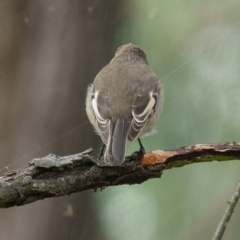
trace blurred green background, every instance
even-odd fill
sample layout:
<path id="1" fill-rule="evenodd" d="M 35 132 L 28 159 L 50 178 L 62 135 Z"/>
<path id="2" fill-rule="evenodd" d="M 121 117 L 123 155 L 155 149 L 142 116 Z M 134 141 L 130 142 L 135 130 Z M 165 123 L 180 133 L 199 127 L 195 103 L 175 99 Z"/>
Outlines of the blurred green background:
<path id="1" fill-rule="evenodd" d="M 163 149 L 172 149 L 187 145 L 202 143 L 219 143 L 231 141 L 240 141 L 240 1 L 192 1 L 180 0 L 166 1 L 129 1 L 128 8 L 129 19 L 124 18 L 120 29 L 115 40 L 115 47 L 130 42 L 140 46 L 146 51 L 151 65 L 165 88 L 165 98 L 164 109 L 157 125 L 158 134 L 142 139 L 146 150 Z M 237 160 L 220 163 L 216 162 L 192 165 L 181 168 L 165 171 L 161 179 L 151 180 L 139 186 L 127 186 L 108 188 L 97 194 L 96 202 L 102 214 L 98 214 L 103 228 L 106 229 L 106 239 L 132 239 L 144 240 L 159 239 L 170 240 L 174 239 L 195 240 L 211 239 L 213 235 L 240 176 L 240 164 Z M 230 222 L 223 239 L 240 240 L 240 207 L 238 206 Z M 130 154 L 138 148 L 138 142 L 129 143 L 127 154 Z"/>

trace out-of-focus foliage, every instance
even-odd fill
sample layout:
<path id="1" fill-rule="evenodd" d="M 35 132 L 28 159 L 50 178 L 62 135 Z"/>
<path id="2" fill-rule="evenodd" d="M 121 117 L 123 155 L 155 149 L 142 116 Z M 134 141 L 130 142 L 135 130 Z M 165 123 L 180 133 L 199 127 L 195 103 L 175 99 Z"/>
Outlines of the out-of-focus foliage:
<path id="1" fill-rule="evenodd" d="M 151 1 L 129 1 L 129 20 L 123 20 L 123 25 L 115 42 L 116 46 L 130 42 L 139 45 L 147 52 L 150 64 L 165 87 L 165 101 L 163 113 L 157 126 L 158 134 L 142 139 L 146 150 L 161 149 L 171 149 L 186 145 L 201 143 L 217 143 L 231 141 L 240 141 L 240 19 L 239 15 L 240 1 Z M 182 168 L 166 171 L 160 180 L 151 180 L 139 186 L 129 186 L 107 189 L 98 195 L 98 203 L 101 212 L 100 216 L 104 228 L 108 229 L 106 233 L 106 239 L 159 239 L 170 240 L 174 239 L 195 240 L 211 239 L 240 176 L 240 164 L 237 160 L 233 162 L 196 164 Z M 240 240 L 239 222 L 240 218 L 240 207 L 238 206 L 229 224 L 224 239 Z M 138 142 L 128 144 L 128 155 L 138 148 Z"/>

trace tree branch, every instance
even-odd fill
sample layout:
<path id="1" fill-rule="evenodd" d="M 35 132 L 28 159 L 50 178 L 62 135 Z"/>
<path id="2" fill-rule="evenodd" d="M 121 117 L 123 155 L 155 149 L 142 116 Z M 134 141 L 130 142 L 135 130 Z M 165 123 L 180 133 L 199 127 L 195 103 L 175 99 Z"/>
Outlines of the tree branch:
<path id="1" fill-rule="evenodd" d="M 108 186 L 113 186 L 125 184 L 139 184 L 151 178 L 160 178 L 163 171 L 167 169 L 184 166 L 188 164 L 200 162 L 209 162 L 214 160 L 221 161 L 240 159 L 240 144 L 236 143 L 226 143 L 224 144 L 200 144 L 184 147 L 178 149 L 166 151 L 157 150 L 145 153 L 144 156 L 137 152 L 133 153 L 132 156 L 127 156 L 124 164 L 120 166 L 111 166 L 104 164 L 102 160 L 97 159 L 89 155 L 91 149 L 78 154 L 62 157 L 51 154 L 45 157 L 33 159 L 28 166 L 17 170 L 11 171 L 0 177 L 0 208 L 4 208 L 24 205 L 44 198 L 68 195 L 90 189 L 97 190 L 97 187 L 101 189 Z"/>
<path id="2" fill-rule="evenodd" d="M 240 195 L 240 178 L 237 187 L 228 204 L 227 208 L 222 218 L 214 235 L 213 240 L 221 240 L 228 223 L 233 213 L 239 199 Z"/>

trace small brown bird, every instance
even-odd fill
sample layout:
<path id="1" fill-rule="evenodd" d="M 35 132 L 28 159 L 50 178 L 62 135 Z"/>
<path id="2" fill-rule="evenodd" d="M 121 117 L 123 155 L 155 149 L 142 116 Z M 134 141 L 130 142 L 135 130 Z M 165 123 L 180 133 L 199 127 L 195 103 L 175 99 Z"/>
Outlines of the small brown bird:
<path id="1" fill-rule="evenodd" d="M 137 138 L 150 131 L 160 115 L 163 105 L 163 88 L 160 84 L 158 78 L 149 65 L 146 54 L 142 49 L 135 45 L 131 44 L 127 44 L 118 48 L 114 57 L 109 64 L 104 67 L 97 75 L 92 85 L 88 87 L 86 103 L 86 111 L 89 119 L 107 147 L 104 156 L 104 161 L 110 165 L 120 165 L 124 162 L 125 156 L 126 141 L 132 141 Z"/>

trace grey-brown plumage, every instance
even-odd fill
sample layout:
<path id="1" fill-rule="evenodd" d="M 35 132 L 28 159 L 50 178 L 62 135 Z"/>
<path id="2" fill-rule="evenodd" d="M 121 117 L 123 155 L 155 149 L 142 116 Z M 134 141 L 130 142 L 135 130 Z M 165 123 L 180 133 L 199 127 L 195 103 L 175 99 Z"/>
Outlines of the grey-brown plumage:
<path id="1" fill-rule="evenodd" d="M 163 89 L 157 77 L 148 64 L 147 57 L 144 51 L 135 45 L 131 44 L 127 44 L 118 48 L 114 57 L 109 64 L 100 71 L 96 77 L 93 83 L 88 89 L 86 103 L 86 110 L 90 121 L 93 125 L 107 147 L 104 156 L 104 161 L 112 165 L 119 165 L 123 163 L 125 154 L 126 142 L 131 141 L 141 136 L 151 130 L 154 124 L 158 119 L 162 109 L 163 103 Z"/>

